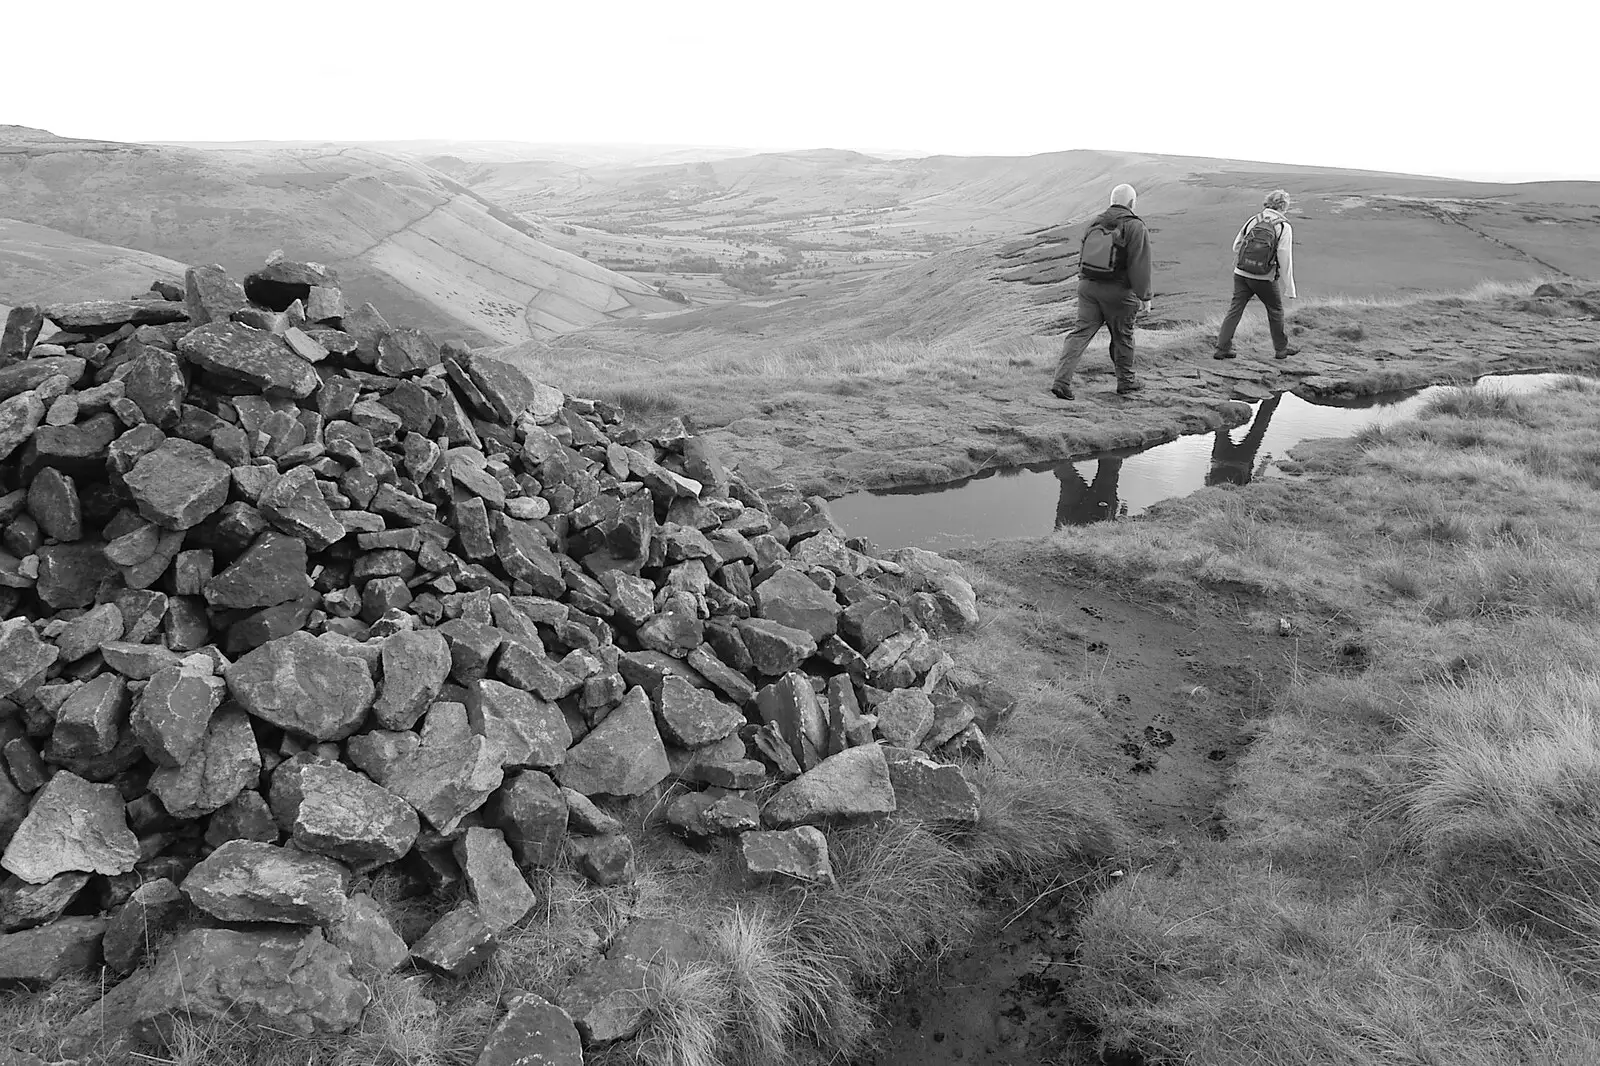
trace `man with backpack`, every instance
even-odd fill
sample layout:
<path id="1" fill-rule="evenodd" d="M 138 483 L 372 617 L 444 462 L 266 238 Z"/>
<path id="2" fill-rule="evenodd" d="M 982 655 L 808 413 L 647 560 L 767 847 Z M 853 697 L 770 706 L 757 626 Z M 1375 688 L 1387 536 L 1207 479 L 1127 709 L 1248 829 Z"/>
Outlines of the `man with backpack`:
<path id="1" fill-rule="evenodd" d="M 1117 375 L 1117 394 L 1126 395 L 1143 389 L 1134 372 L 1134 317 L 1149 310 L 1152 297 L 1151 255 L 1146 225 L 1133 211 L 1137 194 L 1130 184 L 1120 184 L 1112 191 L 1111 206 L 1089 223 L 1080 249 L 1077 324 L 1067 336 L 1050 392 L 1058 398 L 1072 400 L 1072 375 L 1088 344 L 1103 324 L 1109 330 L 1111 359 Z"/>
<path id="2" fill-rule="evenodd" d="M 1289 345 L 1284 324 L 1283 298 L 1296 298 L 1292 256 L 1292 229 L 1285 215 L 1290 203 L 1289 194 L 1280 189 L 1268 193 L 1263 200 L 1263 210 L 1245 223 L 1232 243 L 1235 258 L 1233 297 L 1219 332 L 1214 358 L 1220 360 L 1236 358 L 1232 346 L 1235 331 L 1250 300 L 1258 297 L 1265 308 L 1276 359 L 1286 359 L 1300 350 Z"/>

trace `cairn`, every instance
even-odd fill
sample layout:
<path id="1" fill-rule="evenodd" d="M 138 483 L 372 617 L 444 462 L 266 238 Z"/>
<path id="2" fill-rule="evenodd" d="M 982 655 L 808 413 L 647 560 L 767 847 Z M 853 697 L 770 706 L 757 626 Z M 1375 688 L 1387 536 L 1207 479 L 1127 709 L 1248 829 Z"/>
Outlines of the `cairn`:
<path id="1" fill-rule="evenodd" d="M 915 548 L 885 554 L 837 529 L 820 497 L 746 483 L 684 419 L 634 425 L 613 404 L 564 395 L 507 363 L 348 306 L 333 270 L 276 256 L 240 283 L 213 265 L 129 299 L 13 309 L 0 342 L 0 888 L 0 980 L 38 982 L 102 967 L 115 984 L 82 1030 L 159 1043 L 175 1012 L 268 1024 L 290 1033 L 342 1032 L 358 1024 L 371 992 L 362 978 L 412 965 L 459 977 L 481 964 L 536 901 L 524 872 L 564 861 L 601 886 L 633 877 L 634 841 L 606 805 L 649 793 L 665 799 L 669 825 L 692 838 L 733 837 L 750 879 L 831 886 L 824 824 L 899 811 L 961 827 L 977 823 L 977 798 L 959 765 L 929 754 L 983 757 L 986 739 L 937 637 L 977 623 L 974 593 L 949 562 Z M 526 1053 L 523 1030 L 552 1034 L 549 1061 L 582 1061 L 578 1043 L 621 1039 L 638 1027 L 642 968 L 695 949 L 695 932 L 664 922 L 633 922 L 559 998 L 513 997 L 481 1060 Z M 424 935 L 407 945 L 352 880 L 390 866 L 411 889 L 460 901 Z"/>

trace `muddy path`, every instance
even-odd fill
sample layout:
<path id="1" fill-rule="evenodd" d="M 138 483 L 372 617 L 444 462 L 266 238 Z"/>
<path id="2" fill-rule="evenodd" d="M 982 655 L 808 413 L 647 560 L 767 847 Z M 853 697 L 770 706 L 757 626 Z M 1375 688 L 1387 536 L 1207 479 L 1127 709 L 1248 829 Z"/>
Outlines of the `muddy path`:
<path id="1" fill-rule="evenodd" d="M 1298 642 L 1248 625 L 1235 613 L 1209 610 L 1180 614 L 1156 606 L 1133 603 L 1071 579 L 1039 576 L 1017 587 L 1024 602 L 1053 620 L 1045 650 L 1061 677 L 1092 680 L 1102 713 L 1117 739 L 1119 778 L 1126 787 L 1132 820 L 1154 855 L 1177 851 L 1185 839 L 1221 834 L 1217 810 L 1227 788 L 1232 766 L 1249 743 L 1243 723 L 1266 712 L 1273 694 L 1284 682 Z M 1116 875 L 1106 870 L 1099 884 L 1056 884 L 1015 906 L 996 909 L 969 949 L 908 977 L 900 990 L 883 999 L 884 1025 L 872 1050 L 852 1061 L 855 1066 L 944 1066 L 957 1063 L 1021 1066 L 1101 1062 L 1066 990 L 1075 958 L 1073 926 L 1078 908 Z"/>

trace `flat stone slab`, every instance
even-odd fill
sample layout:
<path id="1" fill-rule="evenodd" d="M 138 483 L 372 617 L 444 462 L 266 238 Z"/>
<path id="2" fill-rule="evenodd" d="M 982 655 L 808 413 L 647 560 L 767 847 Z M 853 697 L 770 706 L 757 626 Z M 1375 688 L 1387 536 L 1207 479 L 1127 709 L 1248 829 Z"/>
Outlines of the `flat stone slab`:
<path id="1" fill-rule="evenodd" d="M 59 770 L 39 792 L 28 814 L 10 840 L 0 860 L 0 866 L 32 884 L 43 884 L 66 871 L 113 875 L 131 872 L 140 857 L 138 840 L 127 825 L 121 794 L 114 784 L 92 784 L 68 770 Z"/>

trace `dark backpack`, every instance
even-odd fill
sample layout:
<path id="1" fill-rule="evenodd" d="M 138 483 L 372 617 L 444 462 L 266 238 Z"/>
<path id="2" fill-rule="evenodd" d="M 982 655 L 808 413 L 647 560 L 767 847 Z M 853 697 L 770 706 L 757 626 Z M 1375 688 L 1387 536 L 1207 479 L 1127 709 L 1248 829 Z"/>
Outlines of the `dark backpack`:
<path id="1" fill-rule="evenodd" d="M 1273 273 L 1278 265 L 1278 246 L 1281 235 L 1281 223 L 1270 220 L 1263 215 L 1252 220 L 1238 252 L 1236 268 L 1248 274 L 1265 276 Z"/>
<path id="2" fill-rule="evenodd" d="M 1094 220 L 1085 232 L 1080 251 L 1080 276 L 1093 280 L 1112 280 L 1125 276 L 1126 272 L 1124 244 L 1121 233 L 1121 219 L 1112 219 L 1103 216 Z"/>

